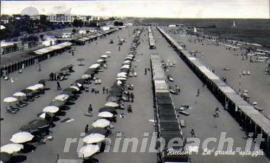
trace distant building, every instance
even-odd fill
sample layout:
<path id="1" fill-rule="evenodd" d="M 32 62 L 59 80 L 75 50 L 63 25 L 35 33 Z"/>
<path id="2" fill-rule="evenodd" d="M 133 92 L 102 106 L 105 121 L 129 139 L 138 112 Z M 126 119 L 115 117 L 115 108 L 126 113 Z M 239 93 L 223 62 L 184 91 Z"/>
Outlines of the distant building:
<path id="1" fill-rule="evenodd" d="M 40 15 L 31 15 L 30 18 L 32 20 L 40 20 Z"/>
<path id="2" fill-rule="evenodd" d="M 61 14 L 57 14 L 55 15 L 51 15 L 46 18 L 51 22 L 57 22 L 61 23 L 59 22 L 66 23 L 72 23 L 76 18 L 76 16 Z"/>
<path id="3" fill-rule="evenodd" d="M 2 15 L 0 16 L 1 24 L 8 24 L 9 22 L 9 16 L 7 15 Z"/>

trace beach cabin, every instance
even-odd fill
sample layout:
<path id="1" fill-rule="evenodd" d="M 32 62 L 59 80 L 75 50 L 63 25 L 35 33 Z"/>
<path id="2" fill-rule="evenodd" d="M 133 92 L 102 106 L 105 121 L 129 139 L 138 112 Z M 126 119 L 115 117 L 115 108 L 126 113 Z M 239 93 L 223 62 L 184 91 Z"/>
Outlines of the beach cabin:
<path id="1" fill-rule="evenodd" d="M 170 28 L 173 28 L 177 26 L 175 24 L 171 24 L 167 26 Z"/>

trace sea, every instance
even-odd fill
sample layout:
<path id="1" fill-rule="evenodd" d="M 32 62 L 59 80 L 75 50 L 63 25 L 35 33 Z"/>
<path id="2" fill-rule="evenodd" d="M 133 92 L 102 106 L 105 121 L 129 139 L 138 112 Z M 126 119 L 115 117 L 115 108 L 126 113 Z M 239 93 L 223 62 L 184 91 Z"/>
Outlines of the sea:
<path id="1" fill-rule="evenodd" d="M 257 43 L 262 45 L 263 47 L 270 48 L 270 19 L 160 19 L 154 18 L 156 19 L 144 19 L 140 21 L 143 23 L 156 23 L 161 26 L 167 26 L 171 24 L 183 24 L 189 26 L 195 26 L 199 28 L 202 27 L 205 34 L 214 36 L 218 36 L 222 38 L 232 39 L 252 43 Z M 233 25 L 235 21 L 235 26 L 233 26 Z"/>

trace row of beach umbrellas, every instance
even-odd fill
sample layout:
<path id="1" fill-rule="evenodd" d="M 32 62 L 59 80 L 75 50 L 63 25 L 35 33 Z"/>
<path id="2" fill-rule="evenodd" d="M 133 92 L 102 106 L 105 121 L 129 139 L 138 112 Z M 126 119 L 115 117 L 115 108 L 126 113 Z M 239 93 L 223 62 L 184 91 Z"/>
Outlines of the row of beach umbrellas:
<path id="1" fill-rule="evenodd" d="M 27 97 L 27 93 L 25 92 L 34 92 L 44 89 L 45 85 L 44 87 L 44 84 L 38 83 L 33 85 L 32 85 L 28 87 L 22 91 L 14 93 L 13 96 L 14 97 L 8 97 L 4 98 L 3 102 L 10 104 L 11 104 L 18 101 L 22 100 L 22 99 Z"/>
<path id="2" fill-rule="evenodd" d="M 107 127 L 109 127 L 111 123 L 111 118 L 115 117 L 117 113 L 116 110 L 120 107 L 119 103 L 114 101 L 108 100 L 112 98 L 108 98 L 107 97 L 107 102 L 103 107 L 99 109 L 98 118 L 100 119 L 95 120 L 92 124 L 93 128 L 89 131 L 83 139 L 83 142 L 87 144 L 88 145 L 83 146 L 78 152 L 78 157 L 81 158 L 87 158 L 92 157 L 92 156 L 100 151 L 100 146 L 96 144 L 105 141 L 108 132 Z M 117 75 L 117 78 L 115 83 L 111 88 L 110 95 L 108 96 L 112 97 L 116 95 L 114 94 L 122 95 L 123 87 L 123 82 L 120 80 L 124 80 L 128 79 L 127 74 L 130 69 L 132 60 L 134 59 L 134 55 L 133 54 L 129 54 L 125 59 L 122 66 L 120 71 Z"/>

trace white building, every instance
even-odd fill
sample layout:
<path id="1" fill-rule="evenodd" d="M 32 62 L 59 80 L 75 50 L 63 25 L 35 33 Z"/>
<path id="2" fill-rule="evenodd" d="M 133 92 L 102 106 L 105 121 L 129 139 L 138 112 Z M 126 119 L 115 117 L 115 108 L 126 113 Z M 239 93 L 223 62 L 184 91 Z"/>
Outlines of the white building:
<path id="1" fill-rule="evenodd" d="M 72 23 L 76 18 L 76 16 L 67 15 L 63 14 L 58 14 L 54 15 L 51 15 L 46 18 L 51 22 L 57 22 L 68 23 Z"/>

